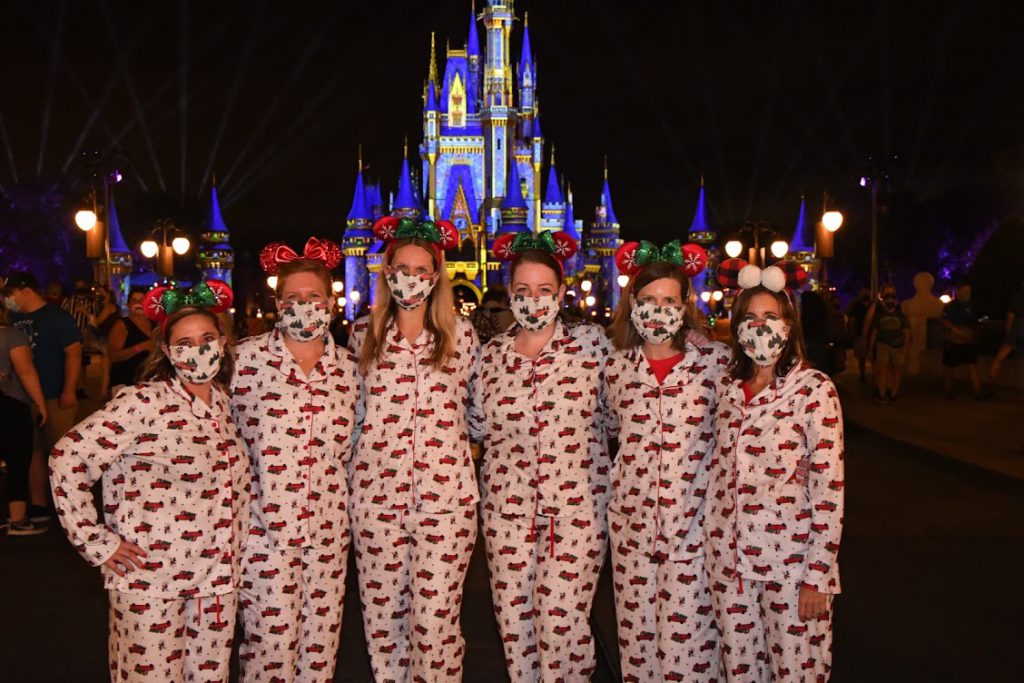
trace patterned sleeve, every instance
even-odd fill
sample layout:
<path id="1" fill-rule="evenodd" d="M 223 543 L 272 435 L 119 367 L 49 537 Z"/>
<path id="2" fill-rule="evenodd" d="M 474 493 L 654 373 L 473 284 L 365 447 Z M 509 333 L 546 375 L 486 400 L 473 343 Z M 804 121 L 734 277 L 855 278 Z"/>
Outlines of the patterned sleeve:
<path id="1" fill-rule="evenodd" d="M 612 345 L 603 328 L 595 326 L 597 331 L 595 343 L 595 356 L 601 364 L 600 383 L 598 389 L 598 405 L 601 412 L 602 423 L 601 427 L 607 439 L 617 438 L 618 430 L 618 425 L 615 411 L 611 409 L 608 402 L 607 385 L 606 378 L 613 349 Z"/>
<path id="2" fill-rule="evenodd" d="M 616 406 L 617 402 L 615 384 L 622 370 L 621 355 L 616 354 L 609 357 L 602 374 L 601 399 L 605 408 L 605 434 L 608 439 L 618 439 L 620 428 L 618 413 Z"/>
<path id="3" fill-rule="evenodd" d="M 109 466 L 120 458 L 134 440 L 140 422 L 138 390 L 134 387 L 125 387 L 102 409 L 94 413 L 73 428 L 55 445 L 49 460 L 49 476 L 54 499 L 61 522 L 72 544 L 86 560 L 98 567 L 118 549 L 121 539 L 117 534 L 99 521 L 91 490 L 92 486 Z"/>
<path id="4" fill-rule="evenodd" d="M 809 452 L 808 490 L 811 509 L 811 533 L 803 583 L 820 592 L 829 593 L 838 592 L 839 578 L 837 558 L 843 523 L 844 509 L 844 440 L 841 407 L 835 387 L 828 378 L 821 376 L 806 405 L 806 441 Z"/>
<path id="5" fill-rule="evenodd" d="M 364 341 L 369 323 L 369 317 L 364 317 L 354 321 L 353 328 L 348 340 L 348 351 L 352 354 L 354 365 L 354 375 L 358 391 L 354 408 L 355 416 L 351 441 L 353 450 L 361 435 L 362 426 L 366 415 L 365 381 L 359 367 L 359 361 L 361 348 Z"/>

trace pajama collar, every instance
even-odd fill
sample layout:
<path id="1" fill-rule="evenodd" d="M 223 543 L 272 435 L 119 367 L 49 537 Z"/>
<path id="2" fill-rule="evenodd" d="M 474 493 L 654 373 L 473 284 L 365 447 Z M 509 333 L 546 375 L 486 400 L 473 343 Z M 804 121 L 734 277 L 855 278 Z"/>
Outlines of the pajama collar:
<path id="1" fill-rule="evenodd" d="M 566 346 L 572 343 L 575 338 L 570 329 L 560 320 L 556 320 L 554 332 L 551 337 L 542 349 L 535 360 L 558 353 Z M 521 328 L 518 324 L 514 324 L 500 336 L 502 354 L 505 359 L 526 358 L 515 350 L 515 338 Z"/>
<path id="2" fill-rule="evenodd" d="M 804 369 L 811 369 L 809 365 L 802 361 L 797 361 L 793 366 L 784 376 L 774 378 L 771 383 L 756 396 L 755 396 L 751 405 L 763 405 L 778 400 L 783 397 L 788 389 L 795 385 L 798 373 Z M 744 405 L 746 402 L 742 386 L 744 382 L 737 379 L 727 378 L 726 398 L 735 405 Z"/>
<path id="3" fill-rule="evenodd" d="M 285 344 L 279 329 L 275 328 L 268 336 L 265 348 L 268 353 L 278 358 L 276 365 L 279 370 L 286 375 L 293 376 L 307 383 L 324 382 L 336 367 L 336 361 L 335 344 L 330 334 L 324 336 L 325 347 L 323 354 L 308 376 L 304 374 Z"/>
<path id="4" fill-rule="evenodd" d="M 207 419 L 228 414 L 228 401 L 226 393 L 214 383 L 211 388 L 211 402 L 210 406 L 196 396 L 193 395 L 175 378 L 165 380 L 167 388 L 173 393 L 181 397 L 189 406 L 194 416 L 203 419 Z"/>

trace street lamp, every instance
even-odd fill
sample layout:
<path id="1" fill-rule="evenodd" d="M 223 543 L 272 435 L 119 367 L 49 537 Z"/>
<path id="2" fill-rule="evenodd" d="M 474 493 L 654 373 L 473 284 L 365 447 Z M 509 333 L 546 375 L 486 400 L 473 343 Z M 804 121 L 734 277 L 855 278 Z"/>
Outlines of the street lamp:
<path id="1" fill-rule="evenodd" d="M 191 245 L 189 239 L 183 236 L 173 238 L 171 245 L 174 252 L 179 255 L 185 255 L 189 250 Z"/>
<path id="2" fill-rule="evenodd" d="M 153 258 L 159 252 L 159 246 L 153 239 L 147 239 L 140 244 L 140 253 L 146 258 Z"/>
<path id="3" fill-rule="evenodd" d="M 266 279 L 267 286 L 272 290 L 276 290 L 277 285 L 278 281 L 278 275 L 269 275 Z"/>
<path id="4" fill-rule="evenodd" d="M 87 232 L 91 230 L 96 226 L 97 220 L 96 211 L 85 209 L 77 212 L 74 218 L 76 224 L 83 232 Z"/>
<path id="5" fill-rule="evenodd" d="M 332 292 L 336 295 L 341 294 L 344 288 L 344 282 L 336 280 L 332 282 Z"/>
<path id="6" fill-rule="evenodd" d="M 617 278 L 617 282 L 620 288 L 624 288 L 628 285 L 629 281 L 629 276 L 625 274 L 620 274 Z"/>
<path id="7" fill-rule="evenodd" d="M 701 300 L 706 304 L 709 303 L 712 297 L 712 293 L 709 291 L 703 291 L 700 296 Z"/>
<path id="8" fill-rule="evenodd" d="M 585 304 L 589 307 L 594 306 L 596 302 L 596 298 L 592 295 L 588 295 L 585 299 Z"/>
<path id="9" fill-rule="evenodd" d="M 588 293 L 591 291 L 593 284 L 590 280 L 583 280 L 580 284 L 580 288 L 584 293 Z"/>
<path id="10" fill-rule="evenodd" d="M 737 231 L 741 234 L 748 233 L 753 239 L 753 245 L 749 247 L 747 260 L 751 265 L 765 266 L 765 244 L 767 238 L 774 238 L 768 245 L 768 250 L 777 259 L 783 258 L 788 251 L 789 245 L 785 240 L 778 238 L 778 233 L 762 222 L 751 221 L 744 225 Z M 726 254 L 731 258 L 738 258 L 744 249 L 744 243 L 737 237 L 726 242 L 725 247 Z"/>
<path id="11" fill-rule="evenodd" d="M 725 248 L 726 254 L 731 258 L 737 258 L 741 254 L 743 247 L 742 243 L 738 240 L 731 240 L 726 243 Z"/>
<path id="12" fill-rule="evenodd" d="M 354 290 L 350 292 L 349 297 L 353 304 L 357 306 L 361 298 L 361 294 L 358 290 Z"/>
<path id="13" fill-rule="evenodd" d="M 183 255 L 192 247 L 189 239 L 178 231 L 177 227 L 171 219 L 162 219 L 157 221 L 148 238 L 140 244 L 140 251 L 144 258 L 157 258 L 156 271 L 161 276 L 173 278 L 174 274 L 173 260 L 174 254 Z"/>
<path id="14" fill-rule="evenodd" d="M 785 240 L 776 240 L 770 245 L 770 250 L 773 256 L 777 259 L 781 259 L 785 257 L 788 252 L 789 246 Z"/>
<path id="15" fill-rule="evenodd" d="M 840 228 L 843 222 L 844 218 L 843 214 L 839 211 L 835 210 L 829 210 L 824 213 L 822 217 L 822 224 L 828 231 L 834 233 Z"/>

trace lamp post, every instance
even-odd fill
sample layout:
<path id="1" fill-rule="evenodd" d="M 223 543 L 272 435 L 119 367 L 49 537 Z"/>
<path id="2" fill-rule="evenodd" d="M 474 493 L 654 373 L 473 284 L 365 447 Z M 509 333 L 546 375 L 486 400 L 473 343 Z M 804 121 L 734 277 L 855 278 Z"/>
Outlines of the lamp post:
<path id="1" fill-rule="evenodd" d="M 182 255 L 187 254 L 191 247 L 191 243 L 187 236 L 180 233 L 171 219 L 160 219 L 154 226 L 149 238 L 142 242 L 140 246 L 140 252 L 146 258 L 157 258 L 155 272 L 164 277 L 174 278 L 174 273 L 173 259 L 175 254 Z"/>
<path id="2" fill-rule="evenodd" d="M 821 267 L 820 288 L 827 290 L 828 280 L 827 266 L 828 260 L 834 256 L 834 234 L 843 225 L 844 217 L 840 211 L 833 209 L 828 209 L 828 195 L 826 192 L 824 203 L 824 211 L 821 219 L 818 224 L 815 237 L 815 248 L 816 256 L 821 260 Z"/>
<path id="3" fill-rule="evenodd" d="M 765 249 L 762 245 L 762 237 L 769 238 L 775 238 L 770 242 L 768 250 L 775 259 L 781 259 L 785 257 L 789 250 L 788 242 L 777 237 L 777 232 L 761 223 L 757 222 L 751 222 L 740 228 L 738 234 L 749 233 L 753 240 L 753 244 L 748 251 L 748 263 L 764 267 L 766 259 Z M 738 258 L 743 251 L 744 245 L 738 236 L 726 242 L 725 251 L 730 258 Z"/>

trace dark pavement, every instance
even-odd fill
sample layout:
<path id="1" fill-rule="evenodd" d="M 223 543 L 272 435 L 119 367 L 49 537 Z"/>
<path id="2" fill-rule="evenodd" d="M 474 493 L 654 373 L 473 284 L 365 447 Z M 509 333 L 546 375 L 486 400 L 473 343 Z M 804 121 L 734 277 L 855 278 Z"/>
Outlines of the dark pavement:
<path id="1" fill-rule="evenodd" d="M 967 467 L 850 425 L 847 434 L 847 525 L 840 558 L 844 591 L 836 606 L 834 681 L 1020 681 L 1020 641 L 1024 632 L 1018 619 L 1024 612 L 1024 482 Z M 92 682 L 106 679 L 106 600 L 97 575 L 69 546 L 59 528 L 36 538 L 0 538 L 0 681 Z M 488 594 L 486 565 L 478 548 L 467 582 L 462 620 L 468 643 L 465 681 L 505 681 L 503 659 Z M 358 610 L 358 597 L 351 574 L 337 681 L 370 681 L 369 667 Z M 603 577 L 594 619 L 606 645 L 614 650 L 614 620 L 608 576 Z M 595 680 L 613 680 L 606 657 Z"/>

